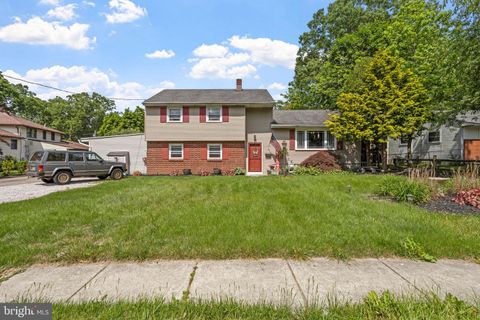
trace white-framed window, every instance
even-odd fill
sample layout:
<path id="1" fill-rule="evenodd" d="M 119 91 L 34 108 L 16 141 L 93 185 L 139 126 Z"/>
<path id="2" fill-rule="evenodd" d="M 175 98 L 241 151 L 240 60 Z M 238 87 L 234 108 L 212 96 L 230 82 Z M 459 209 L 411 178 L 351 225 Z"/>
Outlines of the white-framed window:
<path id="1" fill-rule="evenodd" d="M 441 142 L 441 135 L 440 130 L 435 130 L 433 131 L 429 131 L 428 134 L 428 142 L 431 143 L 437 143 Z"/>
<path id="2" fill-rule="evenodd" d="M 210 160 L 222 160 L 222 144 L 208 144 L 207 147 L 207 159 Z"/>
<path id="3" fill-rule="evenodd" d="M 335 136 L 326 130 L 321 130 L 296 130 L 296 149 L 301 150 L 330 150 L 336 148 L 336 140 Z"/>
<path id="4" fill-rule="evenodd" d="M 183 144 L 169 144 L 169 159 L 172 160 L 183 160 L 184 154 Z"/>
<path id="5" fill-rule="evenodd" d="M 206 117 L 207 122 L 221 122 L 222 120 L 222 108 L 220 107 L 209 107 L 207 108 Z"/>
<path id="6" fill-rule="evenodd" d="M 170 122 L 182 122 L 183 120 L 182 108 L 180 107 L 169 107 L 167 110 L 167 121 Z"/>

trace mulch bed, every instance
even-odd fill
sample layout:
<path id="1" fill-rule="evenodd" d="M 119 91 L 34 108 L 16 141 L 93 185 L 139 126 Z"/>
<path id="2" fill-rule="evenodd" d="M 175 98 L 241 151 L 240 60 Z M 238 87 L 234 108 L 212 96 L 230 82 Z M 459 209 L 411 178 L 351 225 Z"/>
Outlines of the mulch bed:
<path id="1" fill-rule="evenodd" d="M 424 204 L 420 204 L 419 206 L 429 211 L 436 212 L 441 212 L 457 214 L 466 215 L 480 215 L 480 210 L 472 206 L 468 205 L 464 205 L 458 204 L 452 201 L 453 196 L 445 196 L 430 201 L 430 202 Z"/>

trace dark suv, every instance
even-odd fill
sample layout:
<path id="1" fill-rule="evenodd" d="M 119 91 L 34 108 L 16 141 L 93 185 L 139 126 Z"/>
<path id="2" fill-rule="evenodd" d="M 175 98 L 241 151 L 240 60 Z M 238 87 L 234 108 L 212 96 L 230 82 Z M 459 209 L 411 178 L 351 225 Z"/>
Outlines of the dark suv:
<path id="1" fill-rule="evenodd" d="M 100 179 L 106 179 L 108 176 L 115 180 L 122 179 L 126 170 L 126 163 L 114 162 L 104 160 L 94 152 L 86 151 L 68 151 L 46 150 L 35 152 L 32 156 L 28 164 L 27 171 L 27 176 L 37 177 L 46 183 L 67 184 L 71 181 L 72 177 L 97 177 Z"/>

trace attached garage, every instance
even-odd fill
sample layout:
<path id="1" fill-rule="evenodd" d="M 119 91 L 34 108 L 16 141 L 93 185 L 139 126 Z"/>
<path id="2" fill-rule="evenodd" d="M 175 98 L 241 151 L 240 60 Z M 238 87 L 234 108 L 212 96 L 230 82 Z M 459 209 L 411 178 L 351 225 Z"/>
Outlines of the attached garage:
<path id="1" fill-rule="evenodd" d="M 88 143 L 90 151 L 93 151 L 97 153 L 103 158 L 109 160 L 125 161 L 124 156 L 116 160 L 115 157 L 107 156 L 113 152 L 121 152 L 123 153 L 128 152 L 130 160 L 130 166 L 129 170 L 131 173 L 138 171 L 145 175 L 146 171 L 145 161 L 146 153 L 146 146 L 144 134 L 130 134 L 110 136 L 94 137 L 84 138 L 80 140 L 83 142 Z"/>

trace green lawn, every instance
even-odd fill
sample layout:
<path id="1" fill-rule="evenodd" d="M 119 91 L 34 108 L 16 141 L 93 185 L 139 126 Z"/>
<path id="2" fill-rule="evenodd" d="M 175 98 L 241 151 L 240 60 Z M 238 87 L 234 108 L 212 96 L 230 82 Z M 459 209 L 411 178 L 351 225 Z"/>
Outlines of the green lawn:
<path id="1" fill-rule="evenodd" d="M 420 300 L 411 298 L 397 299 L 388 294 L 381 296 L 371 296 L 362 303 L 337 306 L 332 306 L 328 309 L 312 308 L 294 310 L 286 307 L 277 307 L 262 305 L 248 306 L 231 302 L 216 303 L 212 302 L 198 303 L 176 301 L 169 303 L 158 301 L 122 302 L 110 304 L 106 302 L 94 302 L 82 304 L 58 304 L 53 306 L 53 319 L 66 319 L 70 320 L 81 319 L 236 319 L 290 319 L 294 320 L 323 319 L 436 319 L 440 320 L 449 319 L 477 319 L 480 315 L 478 305 L 469 305 L 451 296 L 442 301 L 434 296 Z"/>
<path id="2" fill-rule="evenodd" d="M 408 236 L 423 246 L 427 252 L 437 257 L 460 258 L 480 258 L 480 216 L 458 216 L 430 213 L 411 205 L 370 199 L 382 176 L 341 175 L 271 177 L 133 177 L 119 181 L 108 181 L 92 188 L 71 190 L 21 202 L 0 204 L 0 269 L 46 262 L 69 262 L 108 260 L 137 260 L 163 258 L 185 259 L 192 258 L 291 257 L 327 256 L 341 258 L 389 256 L 403 255 L 402 243 Z M 348 185 L 352 186 L 352 192 L 348 193 Z"/>

